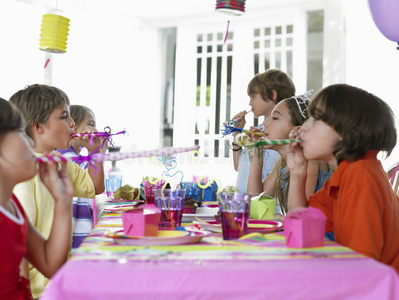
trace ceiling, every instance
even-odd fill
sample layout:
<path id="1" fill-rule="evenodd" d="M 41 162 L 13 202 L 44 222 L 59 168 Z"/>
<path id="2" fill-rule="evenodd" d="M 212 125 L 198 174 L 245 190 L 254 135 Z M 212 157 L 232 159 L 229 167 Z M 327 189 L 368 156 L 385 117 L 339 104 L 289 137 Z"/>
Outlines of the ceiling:
<path id="1" fill-rule="evenodd" d="M 132 16 L 151 21 L 162 19 L 170 19 L 178 17 L 184 17 L 197 16 L 212 14 L 215 10 L 216 0 L 161 0 L 72 0 L 12 0 L 22 2 L 49 9 L 55 8 L 59 11 L 78 10 L 85 10 L 90 12 L 111 14 L 115 15 Z M 298 2 L 298 0 L 246 0 L 246 12 L 256 11 L 278 5 L 291 5 Z M 302 0 L 299 2 L 305 2 Z"/>

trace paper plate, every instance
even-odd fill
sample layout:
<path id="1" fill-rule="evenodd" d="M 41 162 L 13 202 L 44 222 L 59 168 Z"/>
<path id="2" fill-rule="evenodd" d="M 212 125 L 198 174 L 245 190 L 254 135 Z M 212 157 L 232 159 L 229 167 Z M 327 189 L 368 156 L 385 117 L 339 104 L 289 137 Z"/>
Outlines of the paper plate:
<path id="1" fill-rule="evenodd" d="M 247 230 L 247 234 L 255 232 L 262 233 L 267 233 L 274 232 L 283 228 L 283 224 L 281 221 L 271 220 L 249 220 L 249 222 Z M 205 230 L 207 230 L 216 233 L 222 233 L 222 228 L 220 224 L 216 223 L 216 221 L 214 221 L 208 222 L 208 224 L 197 221 L 193 221 L 193 223 L 197 224 Z"/>
<path id="2" fill-rule="evenodd" d="M 277 231 L 283 229 L 283 224 L 281 221 L 273 220 L 249 220 L 248 228 L 247 229 L 247 233 L 259 232 L 260 233 L 268 233 Z"/>
<path id="3" fill-rule="evenodd" d="M 114 203 L 123 202 L 132 203 L 134 204 L 140 200 L 135 200 L 123 199 L 117 198 L 113 198 L 105 202 L 108 203 Z"/>
<path id="4" fill-rule="evenodd" d="M 141 246 L 152 246 L 159 245 L 157 246 L 176 245 L 197 243 L 208 234 L 201 232 L 193 232 L 173 230 L 158 230 L 158 236 L 152 237 L 136 237 L 124 235 L 123 232 L 111 233 L 107 233 L 107 236 L 113 238 L 114 242 L 122 245 Z"/>
<path id="5" fill-rule="evenodd" d="M 182 223 L 192 222 L 198 219 L 194 218 L 197 217 L 207 222 L 215 222 L 215 218 L 214 215 L 206 214 L 200 214 L 196 213 L 198 214 L 183 214 L 182 219 Z"/>
<path id="6" fill-rule="evenodd" d="M 196 213 L 194 214 L 183 214 L 182 218 L 182 222 L 192 222 L 197 219 L 195 218 L 197 217 L 207 222 L 210 221 L 215 221 L 215 215 L 217 215 L 219 210 L 219 208 L 207 207 L 198 207 Z"/>
<path id="7" fill-rule="evenodd" d="M 122 212 L 133 209 L 134 208 L 134 204 L 127 204 L 123 205 L 112 205 L 105 207 L 104 206 L 104 211 L 118 212 Z"/>

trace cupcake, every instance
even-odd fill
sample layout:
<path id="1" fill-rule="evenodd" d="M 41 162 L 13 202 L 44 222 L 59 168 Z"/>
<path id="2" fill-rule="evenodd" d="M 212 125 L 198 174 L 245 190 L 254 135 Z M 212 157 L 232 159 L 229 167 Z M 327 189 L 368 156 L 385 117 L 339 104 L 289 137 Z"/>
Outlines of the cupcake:
<path id="1" fill-rule="evenodd" d="M 115 199 L 134 200 L 138 199 L 139 193 L 139 189 L 126 184 L 118 189 L 119 190 L 115 191 L 114 196 Z"/>
<path id="2" fill-rule="evenodd" d="M 189 197 L 185 199 L 183 213 L 191 214 L 195 214 L 198 206 L 197 201 L 190 196 L 191 197 Z"/>
<path id="3" fill-rule="evenodd" d="M 238 192 L 238 188 L 234 186 L 227 186 L 223 188 L 221 192 L 224 193 L 233 193 Z"/>

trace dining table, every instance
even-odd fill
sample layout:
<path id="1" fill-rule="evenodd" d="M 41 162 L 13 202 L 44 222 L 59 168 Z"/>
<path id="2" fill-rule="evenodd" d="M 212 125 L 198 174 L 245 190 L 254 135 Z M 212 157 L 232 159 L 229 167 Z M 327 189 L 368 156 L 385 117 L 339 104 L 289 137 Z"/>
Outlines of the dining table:
<path id="1" fill-rule="evenodd" d="M 158 242 L 161 238 L 152 238 L 149 244 L 138 242 L 126 243 L 115 234 L 123 228 L 121 214 L 132 202 L 116 202 L 103 196 L 95 198 L 94 205 L 96 226 L 69 260 L 51 279 L 40 300 L 69 299 L 73 300 L 130 299 L 313 299 L 399 299 L 399 276 L 395 269 L 325 238 L 322 246 L 311 248 L 288 248 L 283 230 L 249 234 L 242 239 L 225 241 L 220 233 L 203 230 L 197 223 L 183 223 L 180 229 L 189 231 L 187 237 L 193 235 L 196 239 L 174 243 L 172 238 L 170 243 Z"/>

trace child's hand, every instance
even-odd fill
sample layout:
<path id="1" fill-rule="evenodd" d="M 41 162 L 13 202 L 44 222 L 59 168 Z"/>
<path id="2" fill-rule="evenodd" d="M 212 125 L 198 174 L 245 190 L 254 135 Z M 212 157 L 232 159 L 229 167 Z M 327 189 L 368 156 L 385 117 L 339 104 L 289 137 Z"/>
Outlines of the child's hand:
<path id="1" fill-rule="evenodd" d="M 237 121 L 238 125 L 237 127 L 241 128 L 245 128 L 244 127 L 246 123 L 245 116 L 247 112 L 245 111 L 241 111 L 241 112 L 235 115 L 232 119 L 233 120 L 234 120 L 238 118 L 241 120 Z"/>
<path id="2" fill-rule="evenodd" d="M 61 168 L 59 170 L 59 164 L 55 162 L 49 161 L 48 163 L 39 163 L 39 172 L 40 178 L 43 183 L 48 189 L 51 193 L 56 201 L 62 201 L 68 204 L 72 203 L 72 198 L 74 194 L 74 190 L 67 173 L 67 162 L 61 162 L 60 164 Z M 53 154 L 45 156 L 54 156 Z"/>
<path id="3" fill-rule="evenodd" d="M 91 153 L 97 151 L 95 152 L 100 152 L 99 149 L 99 148 L 101 144 L 101 140 L 97 137 L 92 137 L 88 135 L 84 135 L 86 134 L 90 134 L 94 132 L 90 128 L 86 128 L 80 132 L 83 136 L 79 138 L 81 142 L 83 147 L 87 148 L 88 152 Z"/>
<path id="4" fill-rule="evenodd" d="M 258 132 L 262 133 L 262 129 L 261 131 L 260 129 L 253 126 L 252 125 L 249 129 L 249 131 L 254 132 Z M 247 134 L 249 135 L 251 139 L 255 139 L 258 140 L 262 138 L 262 136 L 255 134 Z"/>
<path id="5" fill-rule="evenodd" d="M 300 175 L 306 174 L 308 161 L 306 159 L 303 154 L 302 148 L 300 146 L 299 142 L 295 142 L 289 146 L 287 153 L 287 165 L 290 169 L 290 173 L 295 174 L 293 173 Z M 301 133 L 300 129 L 296 129 L 296 130 L 291 132 L 289 136 L 290 139 L 299 139 Z"/>

